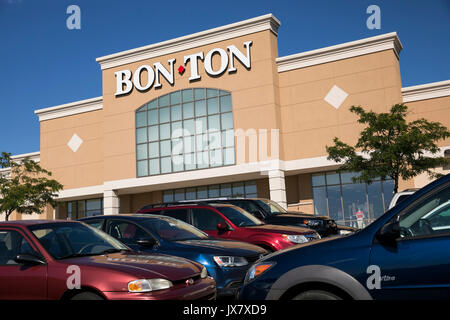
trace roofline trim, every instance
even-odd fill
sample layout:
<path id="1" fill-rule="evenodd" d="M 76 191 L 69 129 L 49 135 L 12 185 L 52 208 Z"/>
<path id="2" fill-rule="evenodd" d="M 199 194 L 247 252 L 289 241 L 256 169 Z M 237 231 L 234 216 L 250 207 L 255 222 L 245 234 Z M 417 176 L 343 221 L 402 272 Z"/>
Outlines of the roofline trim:
<path id="1" fill-rule="evenodd" d="M 53 119 L 64 117 L 77 114 L 103 109 L 103 97 L 97 97 L 95 98 L 87 99 L 47 108 L 35 110 L 34 112 L 38 117 L 40 122 Z"/>
<path id="2" fill-rule="evenodd" d="M 450 80 L 446 80 L 444 81 L 436 82 L 419 85 L 413 86 L 405 87 L 401 89 L 404 103 L 436 98 L 450 96 Z"/>

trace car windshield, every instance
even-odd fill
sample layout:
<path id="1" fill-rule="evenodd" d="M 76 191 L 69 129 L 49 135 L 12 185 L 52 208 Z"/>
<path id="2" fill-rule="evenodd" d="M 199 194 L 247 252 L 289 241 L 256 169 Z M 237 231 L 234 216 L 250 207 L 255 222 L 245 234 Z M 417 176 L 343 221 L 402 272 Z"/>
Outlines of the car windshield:
<path id="1" fill-rule="evenodd" d="M 28 227 L 29 229 L 36 237 L 41 244 L 52 257 L 56 259 L 62 259 L 81 256 L 95 255 L 99 255 L 107 253 L 118 252 L 130 249 L 112 237 L 101 231 L 82 223 L 68 222 L 66 223 L 58 223 L 40 224 Z"/>
<path id="2" fill-rule="evenodd" d="M 263 225 L 263 222 L 258 219 L 244 210 L 238 207 L 230 207 L 226 206 L 222 207 L 219 206 L 215 208 L 218 210 L 235 225 L 239 227 L 245 227 Z"/>
<path id="3" fill-rule="evenodd" d="M 152 232 L 156 234 L 164 240 L 169 241 L 176 241 L 191 240 L 204 239 L 208 238 L 208 235 L 191 225 L 179 220 L 171 218 L 151 218 L 143 220 L 142 225 Z"/>
<path id="4" fill-rule="evenodd" d="M 275 215 L 287 213 L 287 211 L 278 204 L 272 200 L 260 199 L 255 201 L 263 208 L 266 213 L 273 215 Z"/>

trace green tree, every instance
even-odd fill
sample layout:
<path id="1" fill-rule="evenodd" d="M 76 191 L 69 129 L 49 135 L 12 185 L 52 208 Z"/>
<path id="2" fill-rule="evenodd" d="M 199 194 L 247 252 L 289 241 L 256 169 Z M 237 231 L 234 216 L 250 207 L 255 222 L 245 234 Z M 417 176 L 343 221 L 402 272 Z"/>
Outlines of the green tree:
<path id="1" fill-rule="evenodd" d="M 403 104 L 397 104 L 391 107 L 390 112 L 384 113 L 366 112 L 361 106 L 352 106 L 349 110 L 359 116 L 358 122 L 366 125 L 365 129 L 361 132 L 358 140 L 354 148 L 335 137 L 333 146 L 326 146 L 329 160 L 344 163 L 338 171 L 352 171 L 359 172 L 360 176 L 353 178 L 353 182 L 364 182 L 371 183 L 374 179 L 379 177 L 383 180 L 390 177 L 394 182 L 394 193 L 398 192 L 399 178 L 409 179 L 425 172 L 431 177 L 439 177 L 430 169 L 447 164 L 447 160 L 443 157 L 434 156 L 440 151 L 436 142 L 450 137 L 450 133 L 446 127 L 437 122 L 431 122 L 422 118 L 408 123 L 405 119 L 408 113 L 408 107 Z"/>
<path id="2" fill-rule="evenodd" d="M 11 158 L 11 154 L 2 152 L 0 158 L 0 169 L 9 169 L 0 171 L 0 214 L 5 212 L 5 220 L 8 221 L 11 214 L 15 211 L 23 214 L 42 213 L 46 205 L 49 204 L 55 207 L 57 203 L 54 199 L 57 195 L 56 193 L 64 187 L 55 180 L 49 178 L 52 173 L 44 169 L 37 163 L 27 157 L 19 162 Z"/>

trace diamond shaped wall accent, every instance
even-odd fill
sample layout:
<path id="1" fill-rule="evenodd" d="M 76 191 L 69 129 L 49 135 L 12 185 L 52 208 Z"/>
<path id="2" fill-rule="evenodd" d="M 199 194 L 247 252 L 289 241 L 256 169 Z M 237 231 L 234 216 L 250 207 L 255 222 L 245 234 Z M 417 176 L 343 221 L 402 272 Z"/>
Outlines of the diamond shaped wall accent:
<path id="1" fill-rule="evenodd" d="M 77 134 L 74 134 L 67 144 L 67 145 L 74 153 L 78 151 L 79 147 L 82 145 L 83 141 Z"/>
<path id="2" fill-rule="evenodd" d="M 338 109 L 342 104 L 346 98 L 347 98 L 348 94 L 337 86 L 335 85 L 334 85 L 325 97 L 324 100 L 335 108 Z"/>

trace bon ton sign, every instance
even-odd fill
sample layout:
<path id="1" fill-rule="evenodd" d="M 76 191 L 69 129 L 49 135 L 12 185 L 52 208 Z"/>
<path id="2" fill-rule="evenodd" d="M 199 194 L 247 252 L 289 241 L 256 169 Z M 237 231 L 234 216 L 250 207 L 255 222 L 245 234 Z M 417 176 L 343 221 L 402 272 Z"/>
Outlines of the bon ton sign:
<path id="1" fill-rule="evenodd" d="M 201 77 L 198 69 L 203 68 L 206 74 L 212 77 L 218 77 L 227 72 L 230 73 L 236 72 L 235 61 L 239 61 L 248 71 L 251 67 L 251 60 L 250 49 L 252 41 L 244 42 L 242 51 L 234 45 L 227 46 L 226 50 L 222 48 L 215 48 L 206 53 L 202 51 L 189 55 L 185 55 L 182 64 L 176 65 L 176 59 L 169 59 L 165 65 L 160 62 L 153 63 L 152 65 L 146 64 L 141 65 L 135 70 L 126 69 L 115 72 L 116 82 L 116 87 L 115 96 L 118 97 L 130 93 L 135 88 L 142 93 L 153 88 L 162 88 L 161 77 L 165 78 L 170 85 L 174 85 L 175 81 L 174 74 L 176 69 L 182 75 L 184 74 L 188 65 L 190 70 L 189 81 L 200 81 Z M 219 63 L 213 68 L 213 56 L 217 56 Z"/>

